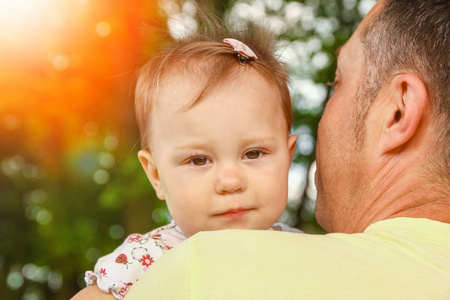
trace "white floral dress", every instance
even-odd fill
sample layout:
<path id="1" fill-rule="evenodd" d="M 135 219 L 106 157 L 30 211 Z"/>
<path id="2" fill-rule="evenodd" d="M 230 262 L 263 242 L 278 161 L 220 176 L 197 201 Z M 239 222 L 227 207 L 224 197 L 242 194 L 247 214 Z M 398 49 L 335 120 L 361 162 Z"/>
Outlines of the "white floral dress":
<path id="1" fill-rule="evenodd" d="M 96 284 L 104 293 L 111 293 L 116 299 L 123 299 L 132 285 L 142 276 L 153 263 L 167 251 L 188 238 L 173 221 L 171 223 L 145 234 L 133 234 L 127 237 L 125 241 L 112 253 L 100 258 L 97 262 L 93 271 L 87 271 L 84 278 L 87 286 Z M 300 233 L 301 231 L 282 223 L 275 223 L 269 230 L 277 230 Z"/>

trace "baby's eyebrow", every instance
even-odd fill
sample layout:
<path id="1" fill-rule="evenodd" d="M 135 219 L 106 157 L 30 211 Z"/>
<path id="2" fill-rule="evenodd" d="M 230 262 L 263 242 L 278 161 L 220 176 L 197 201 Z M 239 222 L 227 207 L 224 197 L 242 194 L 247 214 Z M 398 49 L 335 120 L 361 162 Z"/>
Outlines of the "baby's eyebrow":
<path id="1" fill-rule="evenodd" d="M 181 143 L 173 148 L 176 150 L 184 150 L 196 148 L 205 148 L 212 144 L 208 141 L 194 140 L 188 140 L 188 141 Z"/>
<path id="2" fill-rule="evenodd" d="M 194 149 L 209 149 L 215 143 L 211 141 L 190 140 L 190 141 L 185 142 L 178 145 L 174 147 L 175 152 L 176 151 L 182 151 Z M 248 138 L 242 139 L 240 142 L 241 146 L 250 145 L 254 145 L 266 143 L 270 143 L 278 140 L 277 139 L 276 137 L 250 137 Z"/>
<path id="3" fill-rule="evenodd" d="M 278 139 L 274 137 L 250 137 L 252 138 L 244 139 L 242 142 L 245 144 L 251 144 L 260 143 L 276 141 Z"/>

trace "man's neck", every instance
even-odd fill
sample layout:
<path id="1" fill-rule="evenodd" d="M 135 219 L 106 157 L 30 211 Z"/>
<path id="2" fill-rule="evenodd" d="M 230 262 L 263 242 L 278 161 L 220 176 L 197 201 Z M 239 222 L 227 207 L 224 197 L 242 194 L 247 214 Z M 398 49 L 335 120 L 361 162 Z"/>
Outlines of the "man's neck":
<path id="1" fill-rule="evenodd" d="M 363 230 L 372 224 L 378 221 L 400 217 L 425 218 L 442 222 L 450 223 L 450 191 L 444 187 L 440 188 L 437 181 L 430 181 L 430 174 L 421 169 L 414 169 L 410 168 L 411 164 L 405 163 L 405 160 L 399 159 L 391 159 L 375 172 L 366 195 L 366 200 L 367 206 L 363 207 L 363 212 L 362 216 L 357 224 L 359 231 Z"/>

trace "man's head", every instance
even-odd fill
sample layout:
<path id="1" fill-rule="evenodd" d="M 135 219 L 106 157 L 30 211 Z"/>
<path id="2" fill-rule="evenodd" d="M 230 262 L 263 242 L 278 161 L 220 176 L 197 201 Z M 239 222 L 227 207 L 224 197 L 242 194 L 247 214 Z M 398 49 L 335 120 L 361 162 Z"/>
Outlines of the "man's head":
<path id="1" fill-rule="evenodd" d="M 318 192 L 316 215 L 319 222 L 327 231 L 360 231 L 376 219 L 392 217 L 400 202 L 394 203 L 392 208 L 386 209 L 386 204 L 381 200 L 396 181 L 406 180 L 407 175 L 425 176 L 428 181 L 437 181 L 442 186 L 448 186 L 449 170 L 450 111 L 448 82 L 450 29 L 450 3 L 446 1 L 387 0 L 379 1 L 363 21 L 348 43 L 341 49 L 338 61 L 335 91 L 327 106 L 319 126 L 317 149 L 317 164 L 316 181 Z"/>
<path id="2" fill-rule="evenodd" d="M 363 80 L 359 90 L 361 109 L 358 114 L 360 119 L 356 134 L 364 134 L 363 122 L 367 114 L 368 108 L 384 84 L 391 79 L 398 73 L 405 72 L 416 74 L 424 83 L 428 91 L 435 121 L 436 136 L 436 146 L 430 154 L 432 168 L 448 179 L 450 167 L 450 62 L 450 2 L 446 0 L 385 0 L 380 3 L 380 12 L 369 16 L 369 21 L 361 28 L 359 35 L 363 48 L 365 60 Z"/>

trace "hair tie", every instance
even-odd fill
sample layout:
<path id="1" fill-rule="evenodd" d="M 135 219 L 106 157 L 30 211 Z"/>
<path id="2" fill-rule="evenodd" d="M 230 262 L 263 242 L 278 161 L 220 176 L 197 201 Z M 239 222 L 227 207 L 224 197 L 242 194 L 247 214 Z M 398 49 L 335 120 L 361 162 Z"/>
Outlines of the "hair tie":
<path id="1" fill-rule="evenodd" d="M 229 44 L 237 54 L 238 60 L 241 65 L 245 65 L 245 63 L 248 59 L 252 58 L 253 59 L 257 59 L 256 55 L 247 45 L 240 41 L 232 38 L 226 38 L 222 41 Z"/>

